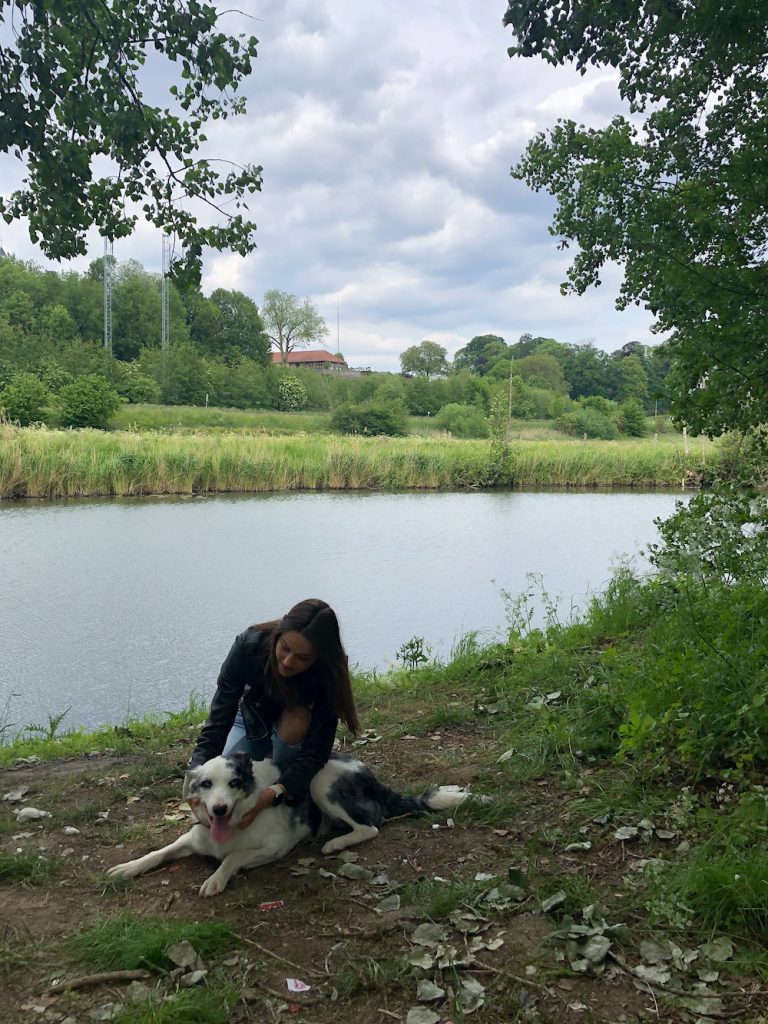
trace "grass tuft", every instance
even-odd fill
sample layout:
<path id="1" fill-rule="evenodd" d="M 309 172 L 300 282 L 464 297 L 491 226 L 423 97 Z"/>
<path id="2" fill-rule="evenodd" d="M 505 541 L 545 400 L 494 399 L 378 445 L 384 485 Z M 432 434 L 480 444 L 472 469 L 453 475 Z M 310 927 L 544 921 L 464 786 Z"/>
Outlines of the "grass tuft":
<path id="1" fill-rule="evenodd" d="M 150 918 L 138 919 L 126 912 L 115 918 L 95 925 L 67 940 L 66 945 L 68 952 L 78 961 L 95 971 L 128 970 L 143 968 L 158 970 L 169 968 L 170 963 L 164 952 L 171 945 L 187 939 L 202 958 L 223 954 L 235 945 L 236 939 L 231 929 L 226 924 L 215 922 L 200 922 L 166 921 Z"/>

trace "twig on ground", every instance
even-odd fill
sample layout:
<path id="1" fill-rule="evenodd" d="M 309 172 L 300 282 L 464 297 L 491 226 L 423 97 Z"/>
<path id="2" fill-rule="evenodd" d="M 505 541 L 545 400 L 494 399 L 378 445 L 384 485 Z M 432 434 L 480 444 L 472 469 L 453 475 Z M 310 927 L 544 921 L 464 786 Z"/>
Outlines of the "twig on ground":
<path id="1" fill-rule="evenodd" d="M 101 984 L 107 984 L 117 982 L 141 980 L 152 976 L 148 970 L 122 970 L 89 975 L 56 984 L 48 989 L 48 994 L 55 994 L 67 991 L 89 987 Z"/>
<path id="2" fill-rule="evenodd" d="M 263 953 L 301 972 L 312 974 L 319 977 L 324 977 L 323 972 L 315 969 L 297 964 L 268 949 L 268 948 L 242 935 L 236 935 L 236 938 L 258 949 Z"/>

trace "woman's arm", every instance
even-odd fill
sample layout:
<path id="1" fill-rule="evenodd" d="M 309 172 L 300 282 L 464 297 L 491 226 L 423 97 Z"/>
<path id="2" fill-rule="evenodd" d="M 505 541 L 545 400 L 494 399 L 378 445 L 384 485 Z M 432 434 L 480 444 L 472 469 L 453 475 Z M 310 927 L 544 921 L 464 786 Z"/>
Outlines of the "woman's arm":
<path id="1" fill-rule="evenodd" d="M 322 702 L 317 702 L 312 710 L 312 718 L 308 732 L 302 743 L 301 753 L 287 764 L 277 782 L 286 788 L 286 802 L 296 803 L 303 799 L 308 791 L 312 779 L 323 767 L 330 757 L 338 724 L 338 716 Z"/>
<path id="2" fill-rule="evenodd" d="M 246 649 L 242 633 L 235 640 L 222 666 L 218 677 L 216 690 L 207 719 L 201 731 L 191 758 L 189 768 L 195 767 L 222 753 L 226 739 L 233 725 L 240 700 L 253 668 L 252 657 Z"/>

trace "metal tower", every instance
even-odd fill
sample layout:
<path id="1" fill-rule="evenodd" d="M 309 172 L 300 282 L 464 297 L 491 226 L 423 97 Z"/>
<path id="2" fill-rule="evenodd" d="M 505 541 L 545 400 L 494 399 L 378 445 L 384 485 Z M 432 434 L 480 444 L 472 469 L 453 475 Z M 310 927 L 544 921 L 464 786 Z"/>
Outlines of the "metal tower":
<path id="1" fill-rule="evenodd" d="M 113 261 L 113 241 L 105 236 L 104 241 L 103 274 L 104 309 L 104 348 L 111 356 L 113 346 L 112 313 Z"/>
<path id="2" fill-rule="evenodd" d="M 171 240 L 169 236 L 162 235 L 162 269 L 161 292 L 161 350 L 164 355 L 169 351 L 169 277 L 171 258 Z"/>

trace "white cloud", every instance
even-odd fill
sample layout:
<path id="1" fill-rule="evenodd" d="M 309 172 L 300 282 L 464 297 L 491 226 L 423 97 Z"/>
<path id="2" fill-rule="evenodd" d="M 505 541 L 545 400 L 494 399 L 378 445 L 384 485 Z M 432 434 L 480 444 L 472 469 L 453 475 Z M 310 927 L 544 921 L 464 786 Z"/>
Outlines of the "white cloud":
<path id="1" fill-rule="evenodd" d="M 392 0 L 386 5 L 364 5 L 351 0 L 261 0 L 255 20 L 232 10 L 224 20 L 225 30 L 252 32 L 260 38 L 259 53 L 246 89 L 249 100 L 247 117 L 212 124 L 207 153 L 264 166 L 264 187 L 250 202 L 259 248 L 248 257 L 211 253 L 205 258 L 204 288 L 237 287 L 259 302 L 265 290 L 274 287 L 312 298 L 331 328 L 328 344 L 335 347 L 338 303 L 342 351 L 353 364 L 397 370 L 401 350 L 428 337 L 454 351 L 477 333 L 497 333 L 512 341 L 525 331 L 573 342 L 590 338 L 609 351 L 631 339 L 651 340 L 649 313 L 635 309 L 619 314 L 613 306 L 621 275 L 608 269 L 601 288 L 582 297 L 559 295 L 567 264 L 547 231 L 554 206 L 548 196 L 533 194 L 508 174 L 531 135 L 564 115 L 602 124 L 619 110 L 615 73 L 591 72 L 582 78 L 576 71 L 506 57 L 511 38 L 501 23 L 505 6 L 458 0 L 453 4 Z M 144 224 L 131 239 L 116 244 L 116 257 L 140 259 L 151 271 L 160 269 L 160 237 Z M 25 258 L 41 259 L 20 225 L 2 229 L 0 243 Z M 0 157 L 0 181 L 5 192 L 19 179 L 18 162 Z M 101 242 L 94 230 L 89 260 L 101 254 Z"/>

